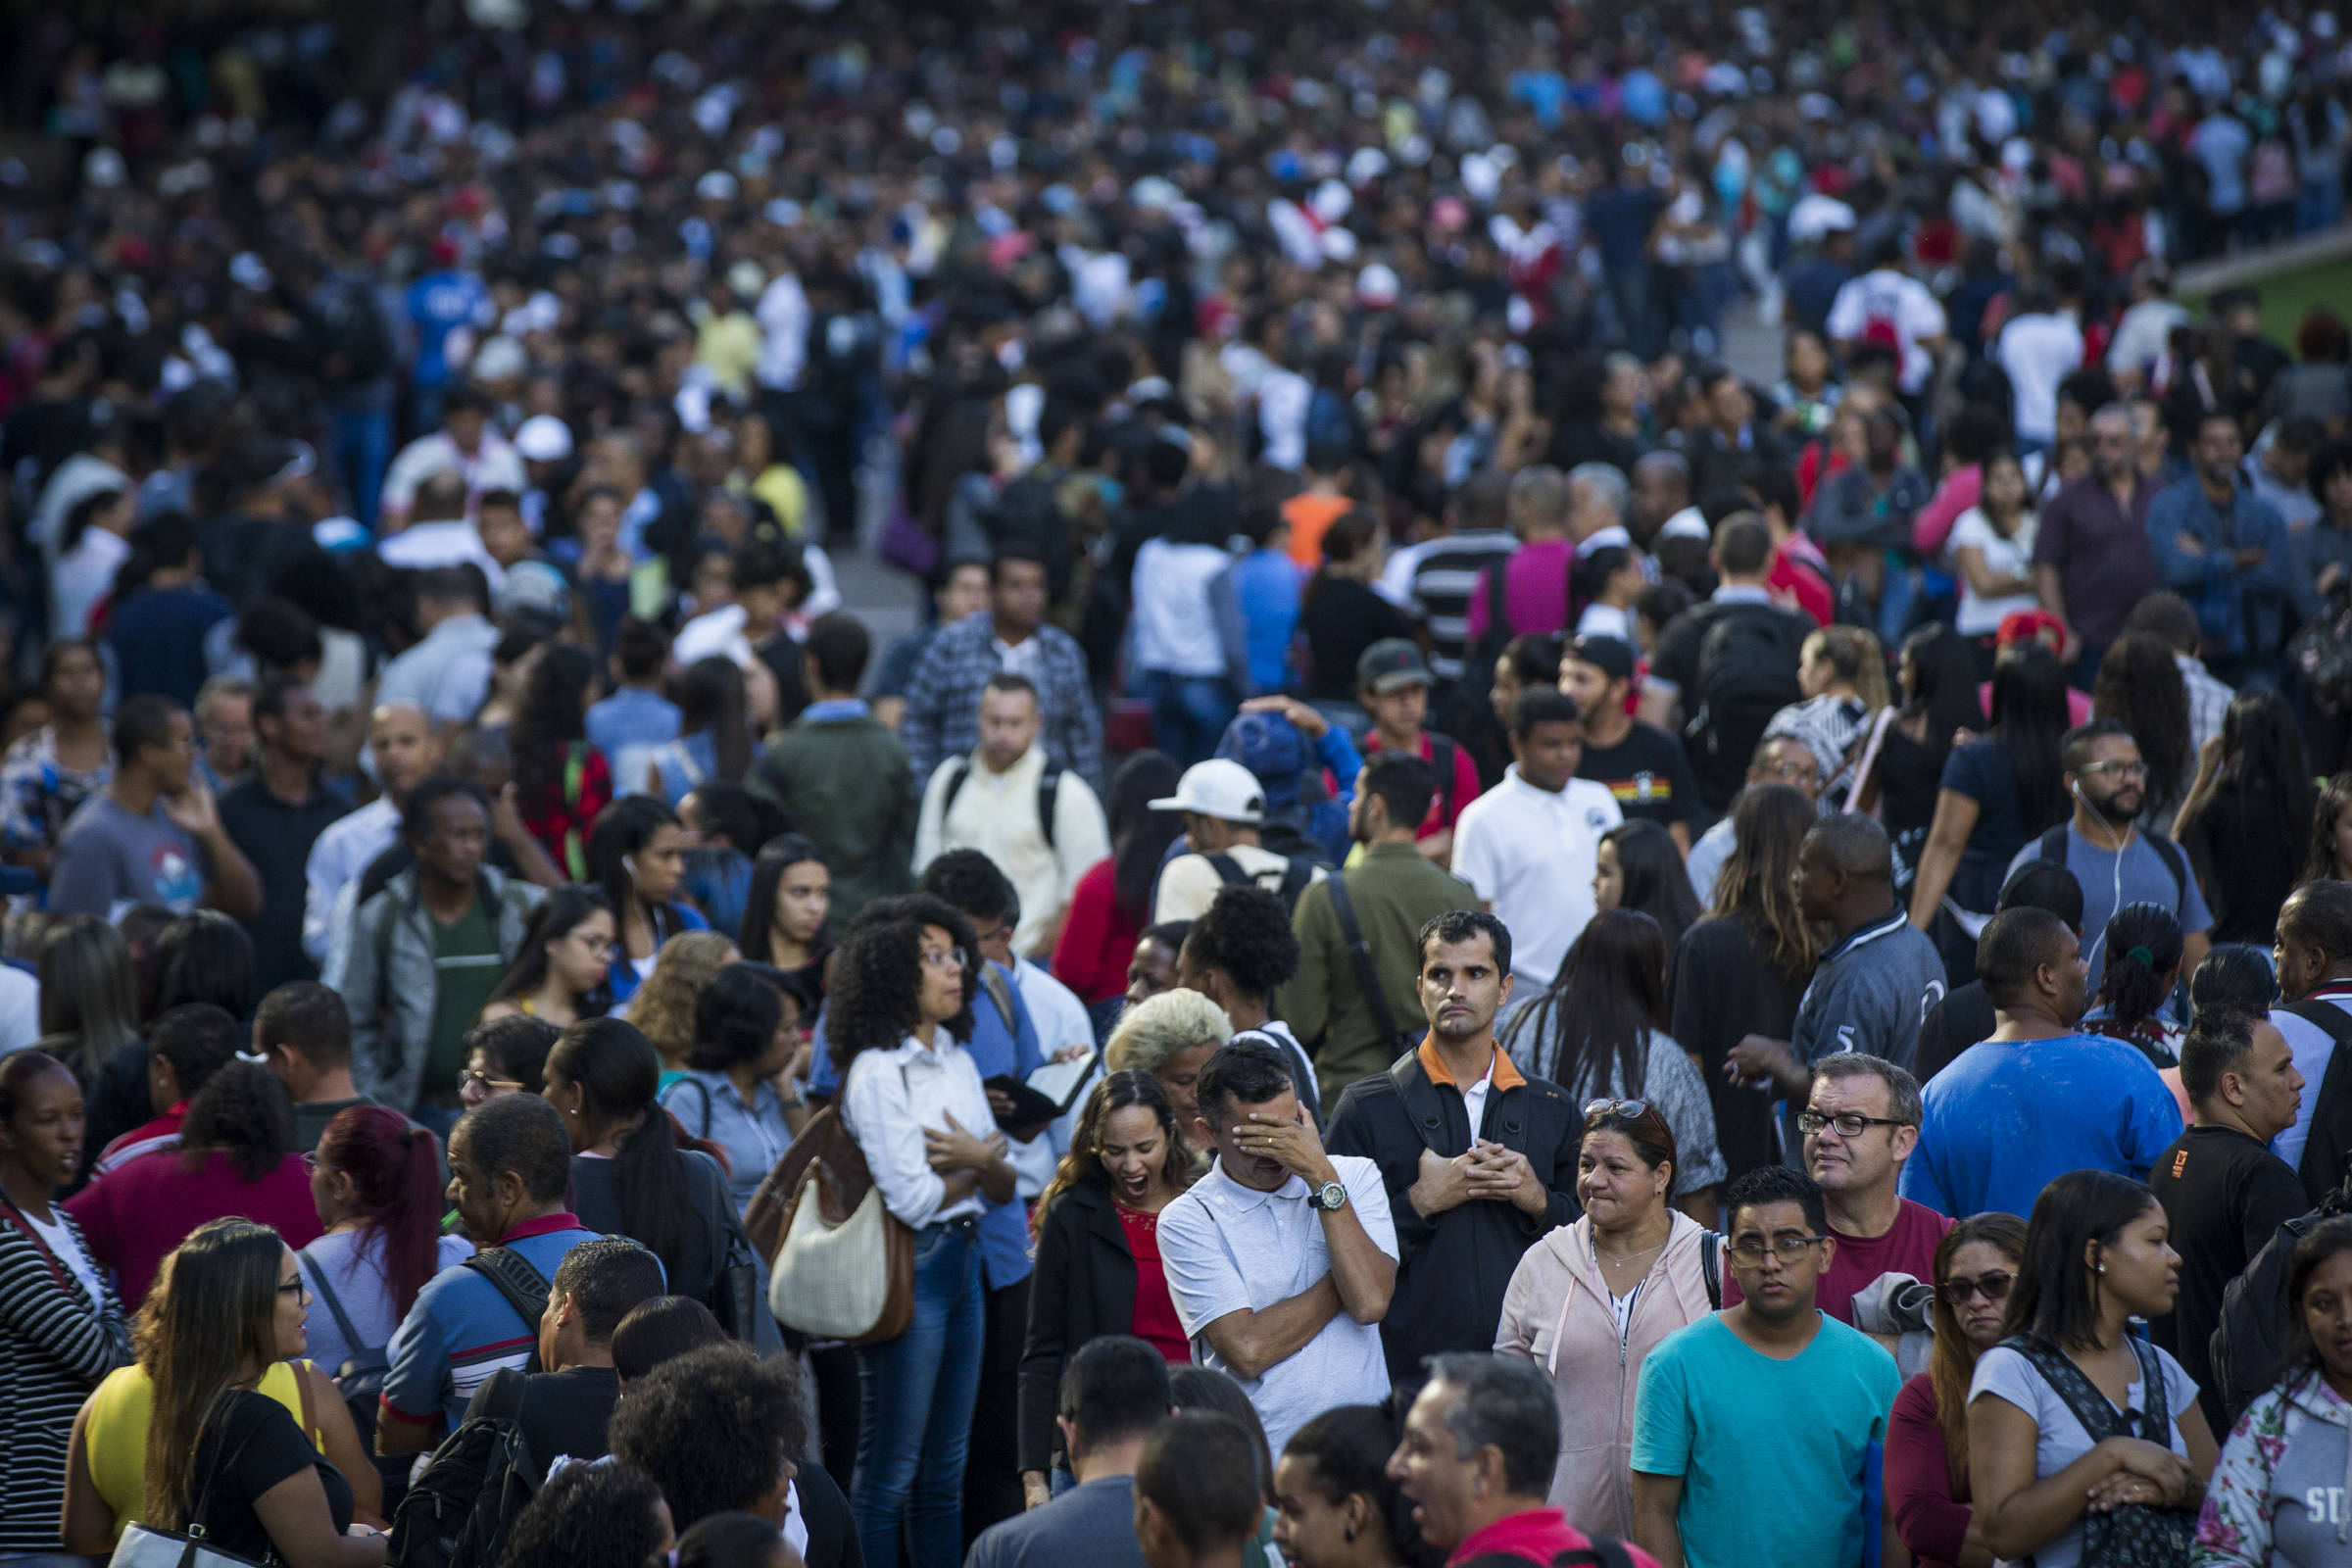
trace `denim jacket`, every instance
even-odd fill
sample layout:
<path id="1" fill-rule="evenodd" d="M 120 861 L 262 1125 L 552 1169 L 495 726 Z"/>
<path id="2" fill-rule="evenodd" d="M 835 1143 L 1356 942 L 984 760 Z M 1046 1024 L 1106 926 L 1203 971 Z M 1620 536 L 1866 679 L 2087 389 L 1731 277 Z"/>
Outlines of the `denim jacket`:
<path id="1" fill-rule="evenodd" d="M 2166 488 L 2151 501 L 2144 525 L 2160 581 L 2187 598 L 2197 609 L 2201 632 L 2221 658 L 2271 662 L 2280 655 L 2295 617 L 2318 608 L 2310 580 L 2299 578 L 2285 526 L 2276 512 L 2242 485 L 2233 490 L 2226 514 L 2215 507 L 2194 477 Z M 2264 563 L 2242 572 L 2235 566 L 2234 553 L 2248 548 L 2265 551 Z"/>

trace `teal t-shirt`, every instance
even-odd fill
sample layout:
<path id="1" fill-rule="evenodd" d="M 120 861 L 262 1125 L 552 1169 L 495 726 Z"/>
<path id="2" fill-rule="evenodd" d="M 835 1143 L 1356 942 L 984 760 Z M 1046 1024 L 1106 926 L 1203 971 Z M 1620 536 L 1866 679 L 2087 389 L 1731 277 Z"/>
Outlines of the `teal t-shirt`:
<path id="1" fill-rule="evenodd" d="M 1795 1357 L 1782 1361 L 1755 1351 L 1712 1314 L 1672 1335 L 1649 1353 L 1641 1368 L 1630 1466 L 1635 1472 L 1685 1477 L 1678 1522 L 1687 1568 L 1841 1568 L 1862 1563 L 1865 1470 L 1874 1444 L 1884 1445 L 1886 1417 L 1902 1382 L 1894 1360 L 1865 1334 L 1824 1315 L 1814 1340 Z M 1768 1500 L 1770 1527 L 1760 1528 L 1759 1510 Z"/>

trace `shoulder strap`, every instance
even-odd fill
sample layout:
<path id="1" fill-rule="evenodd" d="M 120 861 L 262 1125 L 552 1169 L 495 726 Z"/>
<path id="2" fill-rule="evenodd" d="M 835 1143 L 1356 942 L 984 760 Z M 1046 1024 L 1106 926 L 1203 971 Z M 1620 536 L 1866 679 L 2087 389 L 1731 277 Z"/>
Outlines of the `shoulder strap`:
<path id="1" fill-rule="evenodd" d="M 2132 1348 L 2140 1368 L 2143 1394 L 2143 1416 L 2147 1431 L 2147 1441 L 2170 1446 L 2171 1415 L 2169 1405 L 2169 1392 L 2155 1348 L 2147 1341 L 2128 1336 L 2127 1341 Z"/>
<path id="2" fill-rule="evenodd" d="M 1407 1052 L 1397 1056 L 1388 1070 L 1388 1076 L 1404 1103 L 1417 1135 L 1428 1149 L 1446 1157 L 1438 1146 L 1445 1126 L 1442 1106 L 1415 1052 Z M 1477 1128 L 1471 1128 L 1471 1138 L 1477 1137 Z"/>
<path id="3" fill-rule="evenodd" d="M 306 1359 L 297 1357 L 289 1365 L 297 1390 L 301 1425 L 305 1436 L 317 1446 L 323 1435 L 317 1419 L 314 1394 L 307 1375 L 314 1365 Z"/>
<path id="4" fill-rule="evenodd" d="M 1302 857 L 1289 857 L 1286 860 L 1280 891 L 1286 906 L 1295 906 L 1298 898 L 1314 879 L 1315 863 L 1311 858 Z"/>
<path id="5" fill-rule="evenodd" d="M 2064 867 L 2069 861 L 2068 822 L 2063 821 L 2041 835 L 2037 844 L 2037 858 L 2052 861 Z"/>
<path id="6" fill-rule="evenodd" d="M 1048 761 L 1041 774 L 1037 797 L 1040 825 L 1047 846 L 1050 851 L 1055 848 L 1055 823 L 1058 794 L 1063 772 L 1059 766 Z"/>
<path id="7" fill-rule="evenodd" d="M 947 816 L 952 812 L 956 800 L 969 777 L 970 763 L 968 757 L 959 757 L 951 760 L 949 776 L 942 802 L 941 819 L 943 832 Z"/>
<path id="8" fill-rule="evenodd" d="M 566 872 L 573 881 L 587 881 L 585 839 L 578 826 L 578 816 L 584 798 L 584 781 L 589 749 L 584 741 L 572 742 L 566 750 L 564 774 L 564 796 L 566 823 L 563 844 Z"/>
<path id="9" fill-rule="evenodd" d="M 2022 1354 L 2064 1402 L 2094 1443 L 2111 1436 L 2130 1435 L 2125 1418 L 2068 1357 L 2023 1335 L 2006 1338 L 2001 1345 Z"/>
<path id="10" fill-rule="evenodd" d="M 1400 1042 L 1400 1034 L 1380 980 L 1369 944 L 1358 922 L 1343 870 L 1335 870 L 1325 879 L 1355 975 L 1385 1045 L 1394 1050 Z"/>
<path id="11" fill-rule="evenodd" d="M 2180 849 L 2167 835 L 2142 833 L 2140 836 L 2154 852 L 2170 875 L 2175 887 L 2176 903 L 2184 897 L 2187 877 L 2185 864 Z"/>
<path id="12" fill-rule="evenodd" d="M 351 1355 L 380 1348 L 364 1344 L 353 1323 L 328 1281 L 326 1269 L 307 1247 L 296 1252 L 298 1262 L 309 1277 L 316 1293 L 326 1305 Z"/>
<path id="13" fill-rule="evenodd" d="M 701 1139 L 709 1140 L 713 1113 L 712 1098 L 707 1085 L 692 1077 L 679 1079 L 679 1086 L 690 1086 L 700 1095 L 703 1104 L 700 1132 L 696 1136 Z"/>
<path id="14" fill-rule="evenodd" d="M 44 1239 L 25 1217 L 20 1214 L 16 1204 L 4 1192 L 0 1192 L 0 1218 L 21 1233 L 43 1260 L 56 1284 L 71 1298 L 76 1294 L 59 1260 Z M 94 1309 L 103 1303 L 91 1302 Z M 62 1209 L 53 1209 L 62 1215 Z"/>
<path id="15" fill-rule="evenodd" d="M 1219 853 L 1204 858 L 1223 885 L 1244 885 L 1251 880 L 1230 854 Z"/>
<path id="16" fill-rule="evenodd" d="M 1432 747 L 1431 764 L 1436 772 L 1443 818 L 1449 823 L 1454 813 L 1456 758 L 1459 749 L 1450 737 L 1433 731 L 1430 736 Z"/>
<path id="17" fill-rule="evenodd" d="M 1722 1235 L 1711 1229 L 1702 1231 L 1700 1239 L 1700 1261 L 1703 1285 L 1712 1309 L 1721 1310 L 1723 1303 L 1721 1264 Z"/>
<path id="18" fill-rule="evenodd" d="M 2352 1013 L 2325 1000 L 2314 999 L 2300 1002 L 2282 1004 L 2280 1008 L 2315 1025 L 2327 1033 L 2333 1044 L 2340 1046 L 2352 1041 Z"/>
<path id="19" fill-rule="evenodd" d="M 1500 555 L 1487 566 L 1484 573 L 1484 584 L 1489 613 L 1489 636 L 1500 642 L 1507 642 L 1513 633 L 1505 614 L 1505 576 L 1510 555 Z"/>
<path id="20" fill-rule="evenodd" d="M 489 1281 L 527 1326 L 534 1324 L 546 1309 L 549 1282 L 522 1254 L 511 1248 L 500 1246 L 479 1250 L 465 1259 L 463 1265 Z"/>

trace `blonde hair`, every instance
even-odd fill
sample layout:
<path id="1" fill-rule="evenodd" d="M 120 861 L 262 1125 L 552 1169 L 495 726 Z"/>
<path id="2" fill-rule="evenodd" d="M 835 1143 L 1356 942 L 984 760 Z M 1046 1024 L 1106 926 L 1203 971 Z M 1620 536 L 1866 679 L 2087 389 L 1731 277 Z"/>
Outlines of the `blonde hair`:
<path id="1" fill-rule="evenodd" d="M 1846 625 L 1835 625 L 1814 630 L 1805 640 L 1804 651 L 1809 658 L 1816 650 L 1835 667 L 1840 680 L 1852 685 L 1872 714 L 1890 705 L 1883 648 L 1875 635 L 1864 628 Z"/>
<path id="2" fill-rule="evenodd" d="M 1176 1054 L 1205 1043 L 1224 1044 L 1235 1032 L 1227 1013 L 1200 992 L 1179 988 L 1161 994 L 1124 1011 L 1105 1046 L 1105 1066 L 1110 1071 L 1138 1070 L 1156 1075 Z"/>
<path id="3" fill-rule="evenodd" d="M 735 948 L 731 939 L 723 933 L 706 930 L 680 933 L 662 944 L 654 969 L 630 1004 L 629 1018 L 655 1047 L 666 1069 L 681 1069 L 695 1041 L 697 1005 L 703 994 Z"/>

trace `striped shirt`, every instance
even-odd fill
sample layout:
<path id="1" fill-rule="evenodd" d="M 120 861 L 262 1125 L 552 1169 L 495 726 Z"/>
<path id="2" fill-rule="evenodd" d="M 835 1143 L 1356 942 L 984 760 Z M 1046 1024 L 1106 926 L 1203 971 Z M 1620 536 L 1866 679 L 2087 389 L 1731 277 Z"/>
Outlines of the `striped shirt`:
<path id="1" fill-rule="evenodd" d="M 57 1255 L 13 1203 L 0 1196 L 0 1410 L 7 1414 L 0 1422 L 0 1553 L 57 1553 L 70 1431 L 83 1400 L 109 1371 L 128 1358 L 123 1316 L 111 1291 L 94 1302 L 78 1269 Z M 74 1221 L 58 1205 L 51 1214 L 87 1259 L 88 1250 Z"/>
<path id="2" fill-rule="evenodd" d="M 1518 547 L 1516 536 L 1501 530 L 1473 530 L 1441 537 L 1423 549 L 1411 574 L 1409 610 L 1424 623 L 1431 637 L 1430 666 L 1440 681 L 1459 681 L 1465 672 L 1469 638 L 1468 612 L 1485 565 L 1512 554 Z"/>
<path id="3" fill-rule="evenodd" d="M 422 1427 L 442 1420 L 450 1432 L 457 1428 L 474 1392 L 497 1370 L 526 1367 L 537 1346 L 538 1320 L 524 1321 L 491 1279 L 461 1263 L 444 1269 L 426 1284 L 392 1337 L 381 1409 L 385 1417 Z M 569 1212 L 557 1212 L 516 1226 L 497 1243 L 518 1253 L 551 1282 L 561 1261 L 574 1246 L 599 1238 Z"/>

